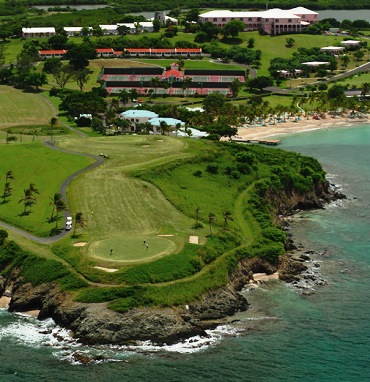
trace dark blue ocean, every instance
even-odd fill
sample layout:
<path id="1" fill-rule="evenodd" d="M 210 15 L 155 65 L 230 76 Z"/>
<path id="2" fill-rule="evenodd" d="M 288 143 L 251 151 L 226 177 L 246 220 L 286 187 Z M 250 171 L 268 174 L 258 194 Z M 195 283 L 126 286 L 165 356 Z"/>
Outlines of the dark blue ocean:
<path id="1" fill-rule="evenodd" d="M 361 382 L 370 380 L 370 156 L 370 126 L 357 126 L 316 131 L 281 137 L 283 141 L 281 148 L 314 156 L 320 160 L 327 172 L 330 180 L 341 187 L 349 199 L 329 206 L 324 210 L 298 215 L 291 224 L 296 243 L 302 243 L 307 250 L 326 251 L 324 255 L 318 255 L 316 259 L 321 265 L 321 273 L 328 283 L 309 296 L 302 296 L 289 286 L 277 281 L 250 292 L 251 311 L 238 315 L 240 322 L 233 327 L 227 327 L 212 335 L 209 346 L 196 351 L 189 346 L 153 350 L 145 345 L 138 354 L 131 349 L 93 348 L 82 347 L 77 344 L 60 342 L 45 330 L 45 326 L 57 331 L 50 322 L 38 324 L 35 320 L 0 311 L 0 381 L 105 381 L 286 381 L 324 382 L 336 381 Z M 70 355 L 74 350 L 82 353 L 104 355 L 109 361 L 84 366 L 72 363 Z"/>

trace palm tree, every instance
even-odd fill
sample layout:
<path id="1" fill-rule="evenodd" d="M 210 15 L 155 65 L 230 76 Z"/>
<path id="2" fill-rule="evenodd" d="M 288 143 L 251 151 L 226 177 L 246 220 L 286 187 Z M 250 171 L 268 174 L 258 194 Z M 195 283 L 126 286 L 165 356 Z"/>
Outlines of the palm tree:
<path id="1" fill-rule="evenodd" d="M 122 89 L 118 95 L 120 101 L 125 105 L 126 105 L 130 98 L 130 95 L 128 91 L 124 89 L 123 90 Z"/>
<path id="2" fill-rule="evenodd" d="M 232 221 L 233 219 L 230 211 L 226 210 L 224 210 L 223 213 L 224 224 L 223 227 L 224 231 L 226 229 L 228 225 L 228 221 Z"/>
<path id="3" fill-rule="evenodd" d="M 23 197 L 19 200 L 18 204 L 22 202 L 24 203 L 24 209 L 23 214 L 27 213 L 26 212 L 26 208 L 28 207 L 30 207 L 34 204 L 36 204 L 37 200 L 33 195 L 31 190 L 29 189 L 24 189 L 24 193 Z"/>
<path id="4" fill-rule="evenodd" d="M 181 123 L 177 123 L 175 126 L 175 133 L 177 138 L 178 132 L 181 128 L 182 127 Z"/>
<path id="5" fill-rule="evenodd" d="M 83 216 L 83 213 L 81 212 L 77 212 L 75 216 L 75 218 L 74 231 L 73 236 L 76 236 L 76 230 L 78 225 L 82 228 L 83 228 L 87 226 L 86 221 Z"/>
<path id="6" fill-rule="evenodd" d="M 343 69 L 346 69 L 348 65 L 350 62 L 350 57 L 347 55 L 343 55 L 342 57 L 341 55 L 340 61 L 341 59 Z"/>
<path id="7" fill-rule="evenodd" d="M 30 183 L 29 188 L 29 189 L 33 195 L 34 192 L 35 194 L 39 194 L 39 190 L 37 189 L 34 183 Z"/>
<path id="8" fill-rule="evenodd" d="M 195 214 L 196 226 L 198 226 L 199 217 L 200 207 L 197 207 L 195 210 Z"/>
<path id="9" fill-rule="evenodd" d="M 14 179 L 14 178 L 13 174 L 11 170 L 10 170 L 5 173 L 6 177 L 5 182 L 6 182 L 10 179 Z"/>
<path id="10" fill-rule="evenodd" d="M 238 96 L 239 92 L 243 85 L 242 84 L 238 78 L 236 78 L 230 83 L 229 88 L 231 90 L 233 98 L 235 99 Z"/>
<path id="11" fill-rule="evenodd" d="M 50 217 L 50 221 L 52 219 L 55 211 L 56 209 L 58 212 L 57 207 L 60 202 L 63 202 L 64 205 L 64 203 L 62 199 L 62 195 L 59 193 L 55 193 L 53 197 L 50 197 L 51 202 L 48 204 L 53 207 L 52 212 Z"/>
<path id="12" fill-rule="evenodd" d="M 216 218 L 214 213 L 210 212 L 208 216 L 208 222 L 210 231 L 210 235 L 211 237 L 213 236 L 212 229 L 212 224 L 215 222 Z"/>
<path id="13" fill-rule="evenodd" d="M 58 216 L 59 212 L 61 212 L 67 209 L 67 208 L 63 200 L 64 199 L 60 199 L 59 201 L 58 199 L 56 206 L 55 205 L 56 213 L 56 229 L 58 226 Z"/>
<path id="14" fill-rule="evenodd" d="M 161 122 L 160 120 L 160 126 L 161 134 L 164 135 L 166 134 L 164 133 L 169 131 L 169 126 L 166 122 L 162 120 Z"/>
<path id="15" fill-rule="evenodd" d="M 12 189 L 9 182 L 6 182 L 4 187 L 3 196 L 3 205 L 6 201 L 6 197 L 8 197 L 12 195 L 13 187 Z"/>
<path id="16" fill-rule="evenodd" d="M 58 121 L 56 117 L 52 117 L 49 122 L 50 128 L 50 138 L 52 141 L 53 137 L 53 127 L 58 124 L 57 123 Z"/>
<path id="17" fill-rule="evenodd" d="M 154 77 L 150 79 L 150 83 L 154 88 L 154 94 L 156 97 L 157 93 L 157 87 L 159 86 L 160 82 L 160 81 L 158 77 Z"/>

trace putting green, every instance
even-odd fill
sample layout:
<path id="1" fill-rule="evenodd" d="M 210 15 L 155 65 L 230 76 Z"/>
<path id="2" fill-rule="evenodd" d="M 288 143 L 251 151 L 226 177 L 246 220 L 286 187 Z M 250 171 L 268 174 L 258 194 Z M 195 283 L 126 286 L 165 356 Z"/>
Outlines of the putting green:
<path id="1" fill-rule="evenodd" d="M 171 239 L 160 237 L 153 236 L 155 237 L 133 237 L 111 238 L 104 240 L 94 242 L 85 247 L 88 255 L 100 259 L 123 262 L 142 262 L 153 260 L 151 259 L 175 252 L 176 245 Z M 148 247 L 143 243 L 145 238 Z"/>

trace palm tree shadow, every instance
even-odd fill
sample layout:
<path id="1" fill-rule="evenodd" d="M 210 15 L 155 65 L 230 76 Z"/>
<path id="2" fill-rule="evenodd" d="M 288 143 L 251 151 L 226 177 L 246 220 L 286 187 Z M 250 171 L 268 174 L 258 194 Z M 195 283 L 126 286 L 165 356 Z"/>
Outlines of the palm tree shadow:
<path id="1" fill-rule="evenodd" d="M 28 216 L 33 212 L 30 210 L 26 211 L 24 211 L 18 215 L 19 217 Z"/>
<path id="2" fill-rule="evenodd" d="M 63 230 L 62 228 L 58 227 L 54 227 L 54 228 L 50 230 L 50 232 L 49 236 L 54 236 L 60 234 Z"/>

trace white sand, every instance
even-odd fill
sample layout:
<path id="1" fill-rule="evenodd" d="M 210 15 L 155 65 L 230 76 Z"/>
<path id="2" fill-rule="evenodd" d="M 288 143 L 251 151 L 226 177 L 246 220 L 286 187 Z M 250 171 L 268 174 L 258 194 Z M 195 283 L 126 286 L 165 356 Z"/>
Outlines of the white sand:
<path id="1" fill-rule="evenodd" d="M 97 266 L 93 267 L 95 268 L 109 273 L 117 272 L 119 269 L 106 268 Z"/>
<path id="2" fill-rule="evenodd" d="M 6 309 L 8 306 L 11 300 L 11 298 L 10 297 L 2 296 L 0 299 L 0 309 Z"/>
<path id="3" fill-rule="evenodd" d="M 199 237 L 197 236 L 190 236 L 189 239 L 189 243 L 194 244 L 199 244 Z"/>
<path id="4" fill-rule="evenodd" d="M 349 127 L 359 123 L 368 123 L 370 120 L 366 119 L 353 118 L 349 119 L 345 117 L 334 118 L 327 113 L 326 118 L 315 120 L 310 116 L 308 120 L 304 118 L 297 122 L 293 122 L 293 117 L 290 121 L 277 123 L 273 125 L 266 124 L 266 126 L 254 126 L 252 125 L 245 127 L 238 128 L 237 139 L 263 139 L 290 134 L 311 131 L 319 129 L 331 129 L 340 126 L 345 126 Z"/>
<path id="5" fill-rule="evenodd" d="M 171 234 L 161 234 L 156 236 L 163 237 L 172 237 L 175 235 Z"/>
<path id="6" fill-rule="evenodd" d="M 255 283 L 268 282 L 266 281 L 277 280 L 279 279 L 279 273 L 277 272 L 273 273 L 275 274 L 268 275 L 265 273 L 257 273 L 253 274 L 253 279 Z"/>
<path id="7" fill-rule="evenodd" d="M 82 247 L 86 245 L 88 243 L 86 242 L 78 242 L 73 244 L 75 245 L 73 246 L 78 247 Z"/>

